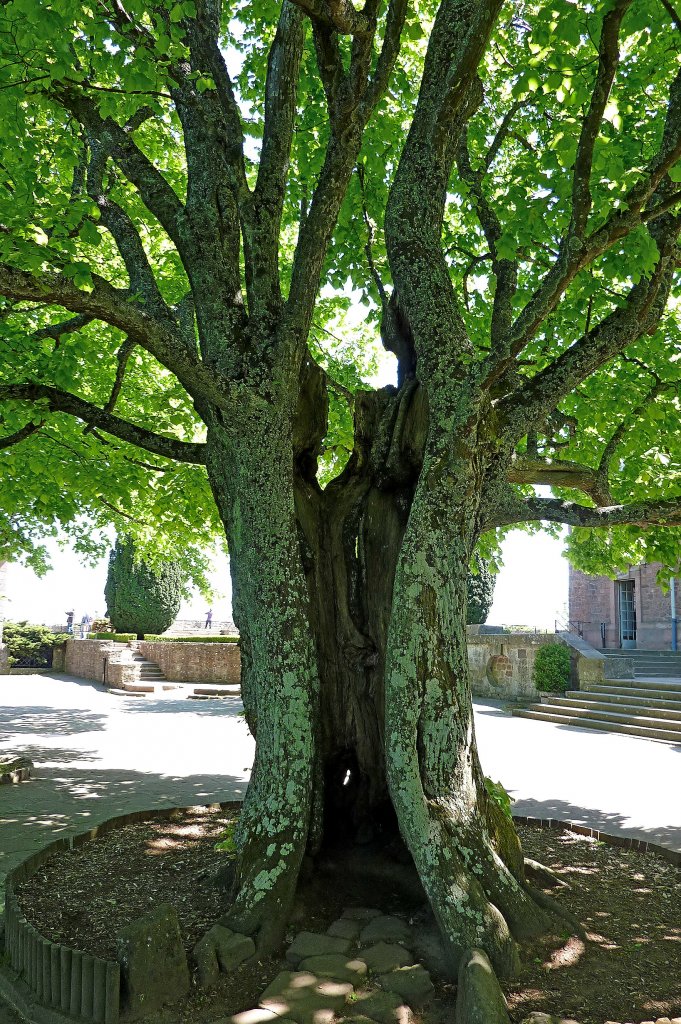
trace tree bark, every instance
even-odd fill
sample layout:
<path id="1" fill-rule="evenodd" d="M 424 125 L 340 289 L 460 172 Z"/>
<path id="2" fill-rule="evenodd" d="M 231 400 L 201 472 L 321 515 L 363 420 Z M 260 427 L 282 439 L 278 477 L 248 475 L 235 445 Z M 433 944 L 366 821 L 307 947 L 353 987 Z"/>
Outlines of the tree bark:
<path id="1" fill-rule="evenodd" d="M 236 839 L 239 850 L 236 898 L 228 918 L 231 928 L 257 937 L 259 951 L 266 951 L 280 944 L 296 887 L 299 869 L 306 848 L 310 823 L 318 694 L 318 682 L 314 646 L 294 508 L 291 427 L 287 405 L 255 400 L 243 404 L 230 424 L 213 415 L 208 418 L 207 471 L 230 545 L 235 619 L 241 634 L 243 699 L 248 724 L 257 740 L 255 760 Z"/>

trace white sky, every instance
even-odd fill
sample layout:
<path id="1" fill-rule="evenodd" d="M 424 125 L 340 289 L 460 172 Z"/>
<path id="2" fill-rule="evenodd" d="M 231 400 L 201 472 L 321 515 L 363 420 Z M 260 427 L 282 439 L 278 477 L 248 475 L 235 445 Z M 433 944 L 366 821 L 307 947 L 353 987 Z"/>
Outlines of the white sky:
<path id="1" fill-rule="evenodd" d="M 564 607 L 567 600 L 567 561 L 562 556 L 562 542 L 543 534 L 530 535 L 514 530 L 507 537 L 503 547 L 504 567 L 497 578 L 494 602 L 488 620 L 490 624 L 524 625 L 544 629 L 552 629 L 556 618 L 565 618 Z M 83 565 L 71 550 L 59 550 L 54 544 L 48 546 L 53 556 L 53 569 L 41 580 L 31 571 L 13 563 L 8 570 L 7 599 L 3 602 L 4 617 L 11 621 L 23 620 L 50 625 L 64 624 L 66 611 L 74 610 L 77 623 L 86 611 L 95 617 L 105 612 L 104 590 L 107 568 L 106 558 L 93 567 Z M 216 595 L 211 605 L 215 620 L 231 619 L 231 585 L 226 557 L 218 553 L 215 560 L 216 568 L 211 580 Z M 182 603 L 180 618 L 202 619 L 209 604 L 196 593 L 191 601 Z"/>

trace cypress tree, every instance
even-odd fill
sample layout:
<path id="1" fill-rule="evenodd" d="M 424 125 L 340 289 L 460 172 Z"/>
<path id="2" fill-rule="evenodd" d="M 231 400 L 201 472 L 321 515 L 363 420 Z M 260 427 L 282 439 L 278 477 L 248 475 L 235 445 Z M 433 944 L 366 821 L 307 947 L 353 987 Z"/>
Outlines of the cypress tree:
<path id="1" fill-rule="evenodd" d="M 152 568 L 144 560 L 136 559 L 134 545 L 131 539 L 118 537 L 110 554 L 105 594 L 108 616 L 116 633 L 134 632 L 140 640 L 145 633 L 162 633 L 170 626 L 178 614 L 181 598 L 181 577 L 179 566 L 173 562 L 165 562 L 159 567 Z"/>
<path id="2" fill-rule="evenodd" d="M 475 557 L 476 573 L 469 569 L 467 583 L 468 588 L 467 599 L 467 624 L 485 624 L 493 599 L 496 580 L 494 573 L 490 571 L 489 563 L 476 553 Z"/>

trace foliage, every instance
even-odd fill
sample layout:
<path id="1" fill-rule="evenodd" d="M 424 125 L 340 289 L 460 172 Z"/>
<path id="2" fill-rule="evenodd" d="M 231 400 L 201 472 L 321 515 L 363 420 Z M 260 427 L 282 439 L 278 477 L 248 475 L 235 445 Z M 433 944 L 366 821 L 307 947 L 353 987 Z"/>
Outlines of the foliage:
<path id="1" fill-rule="evenodd" d="M 467 584 L 468 588 L 467 615 L 467 624 L 482 624 L 486 622 L 493 599 L 496 576 L 490 569 L 489 563 L 476 553 L 473 564 L 468 573 Z"/>
<path id="2" fill-rule="evenodd" d="M 506 817 L 510 820 L 512 819 L 512 799 L 507 791 L 501 783 L 493 781 L 490 777 L 485 777 L 484 781 L 487 792 L 489 796 L 500 808 Z"/>
<path id="3" fill-rule="evenodd" d="M 136 639 L 137 635 L 136 633 L 115 633 L 111 631 L 102 631 L 89 634 L 89 639 L 98 640 L 107 640 L 118 643 L 127 643 Z"/>
<path id="4" fill-rule="evenodd" d="M 536 654 L 533 673 L 533 680 L 537 689 L 543 692 L 565 692 L 570 686 L 570 652 L 564 644 L 547 644 L 541 646 Z"/>
<path id="5" fill-rule="evenodd" d="M 16 667 L 29 668 L 49 668 L 52 664 L 53 647 L 70 637 L 66 634 L 55 633 L 43 626 L 29 624 L 24 621 L 19 623 L 5 622 L 3 629 L 3 642 L 7 647 L 9 664 Z"/>
<path id="6" fill-rule="evenodd" d="M 115 547 L 111 550 L 105 593 L 107 613 L 116 632 L 121 633 L 132 631 L 139 637 L 148 632 L 162 632 L 170 626 L 176 617 L 181 604 L 181 575 L 179 566 L 173 562 L 151 566 L 145 561 L 136 557 L 134 543 L 130 538 L 118 538 Z"/>

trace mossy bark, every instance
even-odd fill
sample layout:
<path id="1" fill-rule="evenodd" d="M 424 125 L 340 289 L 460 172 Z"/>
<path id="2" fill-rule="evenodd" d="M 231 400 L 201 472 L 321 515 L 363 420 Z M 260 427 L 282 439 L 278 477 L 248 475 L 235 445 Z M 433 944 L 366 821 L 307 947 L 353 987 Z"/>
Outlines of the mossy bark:
<path id="1" fill-rule="evenodd" d="M 323 841 L 360 842 L 403 835 L 455 961 L 470 946 L 483 946 L 500 973 L 511 974 L 516 966 L 516 941 L 545 929 L 548 916 L 535 906 L 524 883 L 522 854 L 511 824 L 488 797 L 476 750 L 467 667 L 465 620 L 467 570 L 477 533 L 480 486 L 474 465 L 431 445 L 426 391 L 413 381 L 356 397 L 356 448 L 343 474 L 322 491 L 315 477 L 316 453 L 323 434 L 324 416 L 308 416 L 310 407 L 319 408 L 320 375 L 305 373 L 295 425 L 260 410 L 236 437 L 217 423 L 210 428 L 208 471 L 224 517 L 232 555 L 236 620 L 242 634 L 244 705 L 257 741 L 256 761 L 240 827 L 239 883 L 230 925 L 258 936 L 260 949 L 271 946 L 282 933 L 304 852 L 316 853 Z"/>

